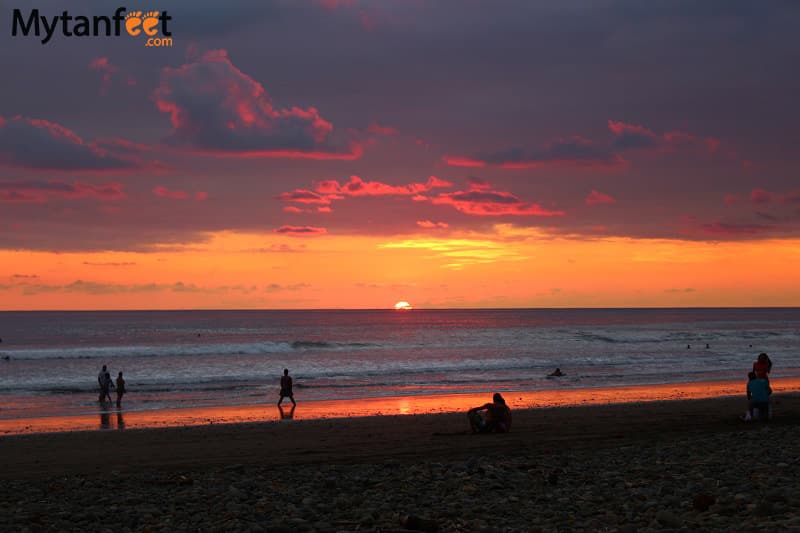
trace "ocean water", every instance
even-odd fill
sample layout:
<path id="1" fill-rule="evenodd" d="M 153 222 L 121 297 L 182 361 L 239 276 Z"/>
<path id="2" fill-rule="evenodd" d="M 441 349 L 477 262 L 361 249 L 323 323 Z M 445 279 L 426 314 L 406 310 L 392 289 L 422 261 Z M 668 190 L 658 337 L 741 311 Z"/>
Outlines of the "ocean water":
<path id="1" fill-rule="evenodd" d="M 770 353 L 774 376 L 800 376 L 800 308 L 774 309 L 621 309 L 276 311 L 73 312 L 0 312 L 0 419 L 94 413 L 98 411 L 96 376 L 105 363 L 114 378 L 121 369 L 127 382 L 125 410 L 140 410 L 276 402 L 282 370 L 287 367 L 294 379 L 296 400 L 303 401 L 464 392 L 521 391 L 744 379 L 758 352 Z M 558 379 L 546 377 L 557 366 L 567 375 Z"/>

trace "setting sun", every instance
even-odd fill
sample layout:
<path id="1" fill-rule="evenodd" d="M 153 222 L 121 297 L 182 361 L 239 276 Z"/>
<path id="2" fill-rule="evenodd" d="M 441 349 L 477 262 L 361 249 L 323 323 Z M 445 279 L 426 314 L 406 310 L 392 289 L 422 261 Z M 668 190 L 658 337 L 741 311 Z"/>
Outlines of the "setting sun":
<path id="1" fill-rule="evenodd" d="M 400 301 L 395 304 L 394 309 L 397 310 L 411 310 L 412 306 L 406 301 Z"/>

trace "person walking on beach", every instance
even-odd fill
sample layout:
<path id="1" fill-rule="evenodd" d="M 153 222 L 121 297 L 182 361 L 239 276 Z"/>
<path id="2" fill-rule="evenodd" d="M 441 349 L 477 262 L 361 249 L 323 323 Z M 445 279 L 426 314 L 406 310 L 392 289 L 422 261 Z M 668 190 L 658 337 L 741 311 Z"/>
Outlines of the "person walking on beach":
<path id="1" fill-rule="evenodd" d="M 284 374 L 281 378 L 280 383 L 280 397 L 278 402 L 278 406 L 280 406 L 284 398 L 285 397 L 289 397 L 293 405 L 296 406 L 296 403 L 293 397 L 293 393 L 292 388 L 293 385 L 292 378 L 288 375 L 289 373 L 288 369 L 284 369 Z"/>
<path id="2" fill-rule="evenodd" d="M 467 414 L 471 427 L 473 433 L 505 433 L 510 431 L 511 425 L 511 412 L 501 394 L 495 393 L 493 396 L 493 402 L 484 404 L 484 405 L 470 409 Z"/>
<path id="3" fill-rule="evenodd" d="M 124 394 L 126 392 L 125 387 L 125 381 L 123 378 L 123 374 L 121 370 L 116 379 L 116 389 L 117 397 L 116 404 L 117 408 L 121 408 L 121 401 Z"/>
<path id="4" fill-rule="evenodd" d="M 101 394 L 110 404 L 111 400 L 110 393 L 110 389 L 114 388 L 113 382 L 110 376 L 110 372 L 106 371 L 104 377 L 103 384 L 101 388 Z"/>

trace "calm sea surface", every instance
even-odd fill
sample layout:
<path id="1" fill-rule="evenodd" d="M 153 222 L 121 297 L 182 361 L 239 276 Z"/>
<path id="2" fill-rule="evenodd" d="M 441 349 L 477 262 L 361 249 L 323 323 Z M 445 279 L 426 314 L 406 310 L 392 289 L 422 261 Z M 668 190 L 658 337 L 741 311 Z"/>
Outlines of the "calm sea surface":
<path id="1" fill-rule="evenodd" d="M 346 311 L 185 311 L 163 312 L 0 312 L 0 418 L 93 413 L 98 411 L 96 375 L 105 363 L 113 376 L 123 370 L 129 392 L 123 403 L 127 410 L 139 410 L 271 402 L 277 400 L 279 376 L 286 367 L 294 378 L 296 400 L 353 399 L 377 396 L 597 387 L 745 378 L 755 356 L 763 350 L 774 360 L 774 376 L 800 376 L 800 309 L 598 309 Z M 567 376 L 556 379 L 545 376 L 558 366 Z"/>

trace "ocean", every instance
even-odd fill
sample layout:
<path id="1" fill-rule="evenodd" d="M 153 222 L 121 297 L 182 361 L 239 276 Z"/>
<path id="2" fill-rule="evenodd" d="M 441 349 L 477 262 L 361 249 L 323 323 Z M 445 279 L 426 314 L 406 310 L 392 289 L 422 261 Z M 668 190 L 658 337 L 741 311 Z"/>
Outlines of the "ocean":
<path id="1" fill-rule="evenodd" d="M 771 355 L 774 376 L 800 376 L 800 308 L 719 309 L 563 309 L 222 311 L 41 312 L 0 312 L 0 419 L 98 413 L 97 373 L 105 363 L 114 378 L 122 370 L 128 386 L 123 407 L 128 411 L 277 402 L 280 376 L 284 368 L 291 370 L 297 402 L 465 392 L 526 391 L 744 379 L 759 351 Z M 566 375 L 559 378 L 546 377 L 558 366 Z"/>

